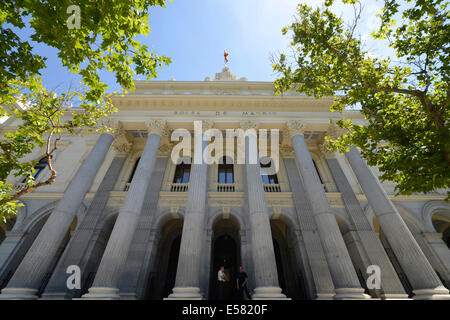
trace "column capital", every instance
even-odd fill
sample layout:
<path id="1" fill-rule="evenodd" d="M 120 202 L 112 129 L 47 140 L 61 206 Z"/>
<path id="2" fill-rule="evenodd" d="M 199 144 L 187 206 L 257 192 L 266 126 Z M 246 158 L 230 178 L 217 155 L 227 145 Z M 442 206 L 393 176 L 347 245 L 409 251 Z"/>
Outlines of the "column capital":
<path id="1" fill-rule="evenodd" d="M 149 135 L 152 134 L 156 134 L 162 136 L 167 135 L 168 132 L 167 127 L 167 121 L 163 120 L 147 120 L 145 123 Z"/>
<path id="2" fill-rule="evenodd" d="M 339 138 L 342 134 L 346 132 L 346 129 L 341 128 L 337 126 L 336 122 L 332 120 L 326 132 L 325 131 L 325 135 L 326 136 L 333 140 L 335 140 Z M 334 158 L 336 155 L 336 150 L 330 150 L 329 148 L 329 144 L 325 139 L 325 137 L 324 137 L 322 141 L 319 145 L 319 150 L 322 155 L 326 158 Z"/>
<path id="3" fill-rule="evenodd" d="M 290 120 L 286 122 L 286 130 L 289 136 L 292 138 L 297 135 L 304 135 L 304 133 L 306 125 L 305 121 L 297 120 Z"/>
<path id="4" fill-rule="evenodd" d="M 327 159 L 336 157 L 336 150 L 330 150 L 329 148 L 329 144 L 324 138 L 323 140 L 318 146 L 319 151 L 322 156 Z"/>
<path id="5" fill-rule="evenodd" d="M 209 120 L 201 120 L 202 122 L 202 130 L 207 130 L 213 128 L 214 124 L 214 122 L 215 121 L 207 119 Z"/>
<path id="6" fill-rule="evenodd" d="M 259 125 L 259 122 L 252 120 L 245 120 L 240 122 L 240 128 L 245 129 L 243 130 L 253 129 L 257 129 Z"/>
<path id="7" fill-rule="evenodd" d="M 331 121 L 331 122 L 326 132 L 326 136 L 327 136 L 334 140 L 338 138 L 347 131 L 347 130 L 338 126 L 335 121 Z"/>
<path id="8" fill-rule="evenodd" d="M 117 155 L 124 155 L 128 154 L 131 150 L 132 146 L 132 144 L 131 140 L 126 132 L 121 125 L 120 127 L 116 128 L 113 136 L 114 138 L 113 147 Z"/>
<path id="9" fill-rule="evenodd" d="M 117 119 L 112 119 L 108 117 L 104 117 L 106 118 L 101 118 L 97 123 L 97 127 L 100 129 L 104 130 L 107 133 L 113 134 L 111 133 L 112 129 L 113 131 L 121 126 L 120 121 Z"/>

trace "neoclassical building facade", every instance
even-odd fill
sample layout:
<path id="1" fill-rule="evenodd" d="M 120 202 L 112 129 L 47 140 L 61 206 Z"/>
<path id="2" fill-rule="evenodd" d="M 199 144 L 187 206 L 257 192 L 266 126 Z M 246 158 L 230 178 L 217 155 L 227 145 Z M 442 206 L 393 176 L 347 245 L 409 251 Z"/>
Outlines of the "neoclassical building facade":
<path id="1" fill-rule="evenodd" d="M 114 134 L 82 132 L 74 136 L 64 136 L 52 161 L 58 174 L 54 183 L 22 197 L 23 206 L 15 219 L 0 226 L 0 299 L 217 299 L 217 270 L 223 265 L 228 279 L 224 288 L 225 299 L 234 299 L 237 272 L 242 265 L 249 277 L 248 287 L 255 299 L 450 299 L 450 205 L 445 200 L 446 190 L 424 195 L 395 196 L 393 183 L 379 181 L 377 169 L 366 165 L 355 147 L 344 154 L 327 151 L 323 136 L 337 134 L 330 121 L 340 116 L 328 111 L 333 98 L 316 99 L 292 92 L 277 96 L 273 94 L 273 83 L 248 81 L 244 78 L 238 79 L 225 67 L 214 79 L 208 77 L 203 81 L 137 81 L 135 92 L 113 99 L 118 111 L 107 120 L 115 130 Z M 260 152 L 256 163 L 238 163 L 235 156 L 223 155 L 211 164 L 195 160 L 195 152 L 207 149 L 207 142 L 192 138 L 193 156 L 171 156 L 179 141 L 173 141 L 173 132 L 181 128 L 193 133 L 197 122 L 205 129 L 279 130 L 279 138 L 270 140 L 267 154 Z M 45 179 L 49 171 L 43 159 L 44 150 L 37 148 L 29 157 L 40 162 L 36 167 L 36 179 Z M 245 159 L 254 150 L 263 151 L 257 136 L 247 135 L 243 144 Z M 80 271 L 80 288 L 68 286 L 69 266 L 78 266 Z M 377 266 L 380 272 L 380 287 L 368 286 L 369 266 Z M 270 155 L 274 148 L 279 150 L 278 171 L 269 173 L 265 170 L 276 162 Z M 7 119 L 0 127 L 2 134 L 18 125 L 15 119 Z M 356 111 L 347 111 L 344 116 L 360 123 L 365 119 Z M 10 178 L 16 189 L 22 186 L 20 178 Z"/>

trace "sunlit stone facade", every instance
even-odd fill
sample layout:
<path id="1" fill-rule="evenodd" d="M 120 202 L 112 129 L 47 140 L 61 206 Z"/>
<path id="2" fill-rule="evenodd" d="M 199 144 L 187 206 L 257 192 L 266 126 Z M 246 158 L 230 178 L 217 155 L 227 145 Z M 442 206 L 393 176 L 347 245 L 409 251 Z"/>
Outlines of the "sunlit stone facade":
<path id="1" fill-rule="evenodd" d="M 419 299 L 447 299 L 450 280 L 450 205 L 444 201 L 445 191 L 425 195 L 395 196 L 393 183 L 379 183 L 377 169 L 367 167 L 354 147 L 345 155 L 326 151 L 323 136 L 337 134 L 329 120 L 339 117 L 328 110 L 333 98 L 316 99 L 293 92 L 279 96 L 273 95 L 273 83 L 249 81 L 236 77 L 226 68 L 204 81 L 137 81 L 135 92 L 113 99 L 119 112 L 110 117 L 108 124 L 116 129 L 114 135 L 83 132 L 75 136 L 64 136 L 53 160 L 58 175 L 55 182 L 20 198 L 24 204 L 15 221 L 1 226 L 0 261 L 0 299 L 217 299 L 217 271 L 222 264 L 229 279 L 225 286 L 224 298 L 235 299 L 235 275 L 242 264 L 249 277 L 248 285 L 254 299 L 399 299 L 411 297 Z M 279 171 L 275 174 L 263 174 L 270 157 L 257 164 L 240 164 L 229 156 L 213 164 L 195 163 L 186 157 L 172 161 L 172 150 L 179 143 L 170 138 L 175 129 L 194 130 L 194 121 L 201 121 L 203 129 L 279 129 Z M 71 265 L 79 266 L 81 271 L 81 289 L 68 289 L 66 268 Z M 367 287 L 367 268 L 374 265 L 380 268 L 380 289 Z M 16 119 L 7 119 L 1 126 L 2 133 L 17 126 Z M 243 153 L 258 145 L 256 138 L 246 138 Z M 362 115 L 355 111 L 344 114 L 347 118 L 363 123 Z M 44 150 L 37 148 L 29 157 L 39 161 L 43 156 Z M 205 149 L 205 142 L 192 140 L 193 150 Z M 43 165 L 37 179 L 45 179 L 49 169 Z M 11 177 L 16 188 L 21 188 L 20 179 Z"/>

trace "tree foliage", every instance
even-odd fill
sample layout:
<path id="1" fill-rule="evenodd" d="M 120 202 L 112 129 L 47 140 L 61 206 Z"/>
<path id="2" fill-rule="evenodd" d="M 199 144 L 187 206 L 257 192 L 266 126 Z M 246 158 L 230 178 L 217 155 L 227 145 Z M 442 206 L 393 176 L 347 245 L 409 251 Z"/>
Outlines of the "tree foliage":
<path id="1" fill-rule="evenodd" d="M 385 0 L 384 7 L 379 15 L 381 23 L 378 30 L 373 30 L 371 36 L 378 46 L 384 46 L 394 52 L 393 56 L 385 58 L 375 57 L 367 50 L 356 31 L 361 17 L 361 2 L 353 0 L 342 0 L 348 6 L 353 6 L 355 18 L 351 25 L 346 25 L 342 19 L 330 9 L 334 1 L 327 1 L 323 8 L 314 9 L 307 5 L 299 4 L 295 22 L 281 30 L 283 34 L 289 33 L 293 39 L 290 44 L 294 53 L 293 57 L 281 54 L 272 67 L 282 76 L 274 82 L 278 94 L 293 88 L 314 97 L 335 96 L 331 111 L 341 112 L 341 118 L 336 124 L 346 132 L 338 138 L 326 137 L 329 147 L 344 152 L 351 145 L 356 145 L 370 166 L 378 166 L 381 173 L 380 179 L 396 182 L 396 193 L 409 194 L 416 192 L 428 192 L 450 186 L 449 59 L 449 41 L 450 37 L 448 1 L 440 0 L 407 0 L 403 1 Z M 359 108 L 366 121 L 365 125 L 346 118 L 343 112 L 352 108 Z"/>
<path id="2" fill-rule="evenodd" d="M 165 0 L 49 0 L 45 1 L 29 0 L 2 0 L 0 5 L 0 115 L 20 119 L 21 124 L 13 129 L 3 128 L 3 135 L 0 140 L 0 218 L 5 218 L 16 213 L 18 204 L 16 198 L 41 186 L 50 184 L 56 179 L 56 172 L 52 165 L 52 158 L 62 134 L 74 134 L 82 128 L 88 130 L 99 130 L 99 120 L 116 111 L 110 100 L 111 93 L 107 93 L 109 87 L 100 79 L 100 72 L 106 70 L 114 74 L 116 82 L 123 88 L 123 93 L 134 88 L 133 76 L 142 75 L 148 79 L 157 76 L 157 69 L 170 63 L 170 59 L 150 51 L 148 47 L 135 40 L 137 35 L 147 35 L 149 31 L 149 10 L 155 6 L 165 6 Z M 82 90 L 70 90 L 59 95 L 47 88 L 42 82 L 40 72 L 49 63 L 55 63 L 33 52 L 33 42 L 44 44 L 57 50 L 61 64 L 72 73 L 81 76 Z M 34 172 L 35 160 L 25 160 L 35 147 L 44 148 L 50 175 L 46 180 L 35 181 Z M 79 6 L 80 20 L 79 28 L 69 28 L 68 21 L 72 13 L 67 8 L 73 5 Z M 11 176 L 24 177 L 25 184 L 19 190 L 13 190 L 13 185 L 6 180 Z M 20 37 L 18 30 L 27 29 L 32 31 L 31 39 Z"/>

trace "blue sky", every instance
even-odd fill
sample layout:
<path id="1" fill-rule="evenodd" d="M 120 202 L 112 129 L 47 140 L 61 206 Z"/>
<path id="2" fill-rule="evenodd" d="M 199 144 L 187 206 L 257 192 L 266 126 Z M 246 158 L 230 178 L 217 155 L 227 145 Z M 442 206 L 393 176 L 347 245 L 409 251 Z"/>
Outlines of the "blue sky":
<path id="1" fill-rule="evenodd" d="M 246 77 L 252 81 L 274 81 L 276 77 L 272 70 L 270 56 L 287 50 L 289 38 L 281 35 L 281 28 L 293 21 L 298 0 L 175 0 L 172 2 L 168 1 L 166 8 L 154 7 L 150 14 L 150 32 L 147 37 L 142 36 L 137 38 L 158 53 L 172 58 L 172 64 L 160 70 L 157 80 L 167 80 L 173 78 L 179 81 L 201 81 L 208 76 L 213 76 L 224 67 L 223 54 L 225 48 L 229 53 L 229 66 L 232 72 L 239 77 Z M 47 68 L 41 72 L 47 88 L 66 87 L 71 81 L 76 88 L 79 78 L 69 73 L 62 67 L 54 49 L 41 45 L 35 45 L 35 52 L 47 57 Z M 382 6 L 381 1 L 368 1 L 363 18 L 361 32 L 363 34 L 377 24 L 373 14 Z M 102 72 L 102 78 L 113 91 L 119 89 L 111 73 Z M 336 6 L 337 12 L 341 12 L 344 18 L 348 19 L 352 14 L 350 7 Z M 321 5 L 324 1 L 312 0 L 307 3 L 314 6 Z M 29 34 L 29 29 L 20 33 Z"/>

